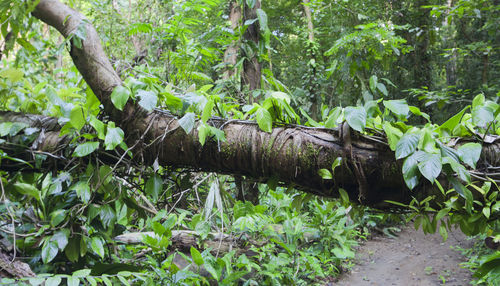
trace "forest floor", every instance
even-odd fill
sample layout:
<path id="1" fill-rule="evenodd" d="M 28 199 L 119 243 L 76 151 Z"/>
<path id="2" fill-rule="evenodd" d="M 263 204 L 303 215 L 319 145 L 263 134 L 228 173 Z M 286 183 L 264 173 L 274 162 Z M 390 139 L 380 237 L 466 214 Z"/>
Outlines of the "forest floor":
<path id="1" fill-rule="evenodd" d="M 397 233 L 397 237 L 376 236 L 362 244 L 356 252 L 355 265 L 349 272 L 340 276 L 337 282 L 329 285 L 354 286 L 377 285 L 386 286 L 392 285 L 415 286 L 447 285 L 454 286 L 468 285 L 472 278 L 471 272 L 458 266 L 466 259 L 454 247 L 468 248 L 472 247 L 473 241 L 468 239 L 459 229 L 450 232 L 446 243 L 438 233 L 425 235 L 421 229 L 417 230 L 410 224 L 402 228 L 401 232 Z"/>

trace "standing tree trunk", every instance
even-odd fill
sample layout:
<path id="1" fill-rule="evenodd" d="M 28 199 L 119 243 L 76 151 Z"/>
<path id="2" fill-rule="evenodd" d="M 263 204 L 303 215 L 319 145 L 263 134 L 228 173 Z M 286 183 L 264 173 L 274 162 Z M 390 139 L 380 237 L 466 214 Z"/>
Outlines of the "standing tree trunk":
<path id="1" fill-rule="evenodd" d="M 247 27 L 243 36 L 246 47 L 243 51 L 245 59 L 243 63 L 243 71 L 241 79 L 243 87 L 247 86 L 250 91 L 261 88 L 261 66 L 258 59 L 259 41 L 260 36 L 259 31 L 259 24 L 257 20 Z M 257 18 L 257 9 L 260 9 L 261 5 L 260 0 L 256 0 L 254 7 L 249 7 L 246 1 L 245 2 L 243 12 L 243 24 L 248 20 L 252 20 Z M 252 104 L 255 100 L 250 94 L 249 101 Z"/>
<path id="2" fill-rule="evenodd" d="M 227 65 L 226 70 L 223 75 L 223 79 L 226 80 L 232 77 L 236 72 L 235 66 L 237 62 L 239 43 L 235 41 L 227 48 L 224 54 L 224 63 Z M 234 32 L 238 28 L 241 18 L 241 9 L 237 2 L 235 1 L 230 3 L 230 12 L 229 19 L 231 24 L 229 25 Z"/>
<path id="3" fill-rule="evenodd" d="M 309 97 L 311 101 L 311 107 L 310 114 L 313 119 L 318 120 L 320 112 L 319 111 L 321 104 L 321 95 L 317 93 L 319 92 L 319 88 L 317 72 L 317 46 L 315 42 L 314 32 L 314 28 L 309 0 L 303 0 L 304 13 L 306 18 L 308 35 L 308 39 L 306 45 L 306 54 L 309 61 L 307 65 L 308 69 L 307 74 L 305 75 L 303 88 L 306 90 Z"/>

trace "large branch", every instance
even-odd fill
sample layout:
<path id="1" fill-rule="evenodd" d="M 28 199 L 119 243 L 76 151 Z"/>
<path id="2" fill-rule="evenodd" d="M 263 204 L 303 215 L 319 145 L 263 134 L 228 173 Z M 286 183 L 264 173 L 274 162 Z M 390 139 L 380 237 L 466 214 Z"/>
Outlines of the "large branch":
<path id="1" fill-rule="evenodd" d="M 397 161 L 393 153 L 386 144 L 375 141 L 350 129 L 350 143 L 340 138 L 337 129 L 310 128 L 302 126 L 287 126 L 274 128 L 272 133 L 263 132 L 253 121 L 228 121 L 220 119 L 211 119 L 209 123 L 223 130 L 226 135 L 226 141 L 222 142 L 210 139 L 202 146 L 199 142 L 196 127 L 189 135 L 180 127 L 176 118 L 168 113 L 157 111 L 146 118 L 135 122 L 140 131 L 148 133 L 138 142 L 136 136 L 129 136 L 128 146 L 136 146 L 132 151 L 136 162 L 151 166 L 155 160 L 163 166 L 185 167 L 197 170 L 242 175 L 261 181 L 276 180 L 317 195 L 332 197 L 337 196 L 339 187 L 345 189 L 353 199 L 357 199 L 362 188 L 366 187 L 364 204 L 380 206 L 387 199 L 406 202 L 413 196 L 421 198 L 433 193 L 434 188 L 424 181 L 411 192 L 405 185 L 401 171 L 401 160 Z M 3 143 L 0 148 L 13 157 L 20 157 L 28 161 L 34 161 L 34 154 L 50 154 L 48 164 L 66 165 L 70 163 L 67 155 L 73 152 L 68 144 L 71 138 L 57 136 L 59 127 L 54 118 L 35 115 L 24 115 L 12 112 L 0 112 L 0 121 L 23 122 L 40 129 L 38 137 L 31 146 L 12 145 L 7 142 Z M 478 168 L 486 171 L 488 166 L 500 166 L 499 154 L 500 144 L 485 144 Z M 330 169 L 333 161 L 342 156 L 344 163 L 335 170 L 333 180 L 325 180 L 318 173 L 319 169 Z M 12 165 L 4 159 L 0 168 L 5 169 L 12 169 Z M 118 157 L 101 153 L 98 155 L 107 160 Z M 351 146 L 346 154 L 346 144 Z M 19 169 L 20 165 L 14 161 L 15 167 Z M 362 182 L 369 183 L 362 187 Z M 363 172 L 355 172 L 359 168 Z"/>

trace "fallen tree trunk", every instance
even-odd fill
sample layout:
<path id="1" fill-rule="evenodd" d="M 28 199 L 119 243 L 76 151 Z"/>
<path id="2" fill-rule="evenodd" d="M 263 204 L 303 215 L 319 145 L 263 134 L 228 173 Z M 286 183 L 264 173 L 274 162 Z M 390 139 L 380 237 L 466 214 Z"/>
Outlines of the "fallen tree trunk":
<path id="1" fill-rule="evenodd" d="M 221 173 L 242 175 L 263 182 L 271 180 L 284 183 L 314 194 L 329 197 L 338 196 L 338 188 L 344 188 L 352 199 L 358 198 L 361 192 L 365 192 L 362 204 L 382 207 L 385 200 L 407 202 L 413 197 L 422 198 L 434 192 L 434 188 L 428 183 L 423 182 L 411 192 L 406 186 L 401 171 L 402 160 L 395 160 L 395 156 L 383 139 L 364 136 L 350 129 L 350 142 L 345 142 L 345 136 L 339 136 L 339 129 L 313 128 L 302 126 L 287 126 L 277 127 L 270 133 L 260 130 L 256 123 L 251 121 L 212 119 L 208 123 L 226 132 L 225 142 L 210 139 L 202 146 L 199 141 L 196 127 L 189 135 L 180 127 L 176 118 L 170 113 L 155 111 L 147 117 L 136 122 L 138 136 L 129 136 L 127 145 L 136 147 L 132 149 L 134 162 L 141 165 L 152 166 L 155 161 L 164 166 L 184 167 L 199 171 L 211 171 Z M 44 154 L 48 156 L 45 164 L 51 165 L 58 164 L 63 168 L 71 165 L 71 155 L 75 144 L 71 145 L 69 136 L 59 137 L 58 132 L 59 126 L 56 119 L 37 115 L 27 115 L 11 112 L 0 112 L 0 122 L 22 122 L 39 129 L 37 137 L 30 146 L 22 146 L 19 140 L 9 140 L 0 145 L 0 149 L 6 151 L 10 156 L 22 159 L 35 164 L 36 154 Z M 478 168 L 482 172 L 487 171 L 488 166 L 500 166 L 499 150 L 500 144 L 485 144 Z M 331 169 L 331 164 L 339 157 L 343 158 L 343 163 L 335 170 L 333 179 L 329 180 L 323 179 L 317 172 L 321 169 Z M 98 157 L 113 164 L 122 155 L 100 151 Z M 3 160 L 0 169 L 19 169 L 20 163 Z M 346 153 L 346 143 L 350 152 Z"/>

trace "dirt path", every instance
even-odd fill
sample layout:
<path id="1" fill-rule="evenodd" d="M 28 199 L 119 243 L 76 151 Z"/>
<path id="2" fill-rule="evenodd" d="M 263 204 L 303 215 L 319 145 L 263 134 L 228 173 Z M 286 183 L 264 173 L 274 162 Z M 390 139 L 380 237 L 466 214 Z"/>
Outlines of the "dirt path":
<path id="1" fill-rule="evenodd" d="M 377 237 L 364 243 L 356 253 L 356 265 L 352 268 L 351 272 L 340 277 L 338 282 L 333 285 L 350 286 L 378 285 L 383 286 L 395 285 L 412 286 L 448 285 L 457 286 L 468 285 L 472 274 L 467 270 L 460 268 L 458 264 L 465 260 L 459 252 L 449 247 L 458 245 L 464 248 L 470 247 L 472 243 L 458 229 L 449 234 L 448 240 L 444 244 L 440 234 L 424 235 L 421 229 L 417 231 L 411 226 L 406 226 L 396 238 L 382 237 Z"/>

